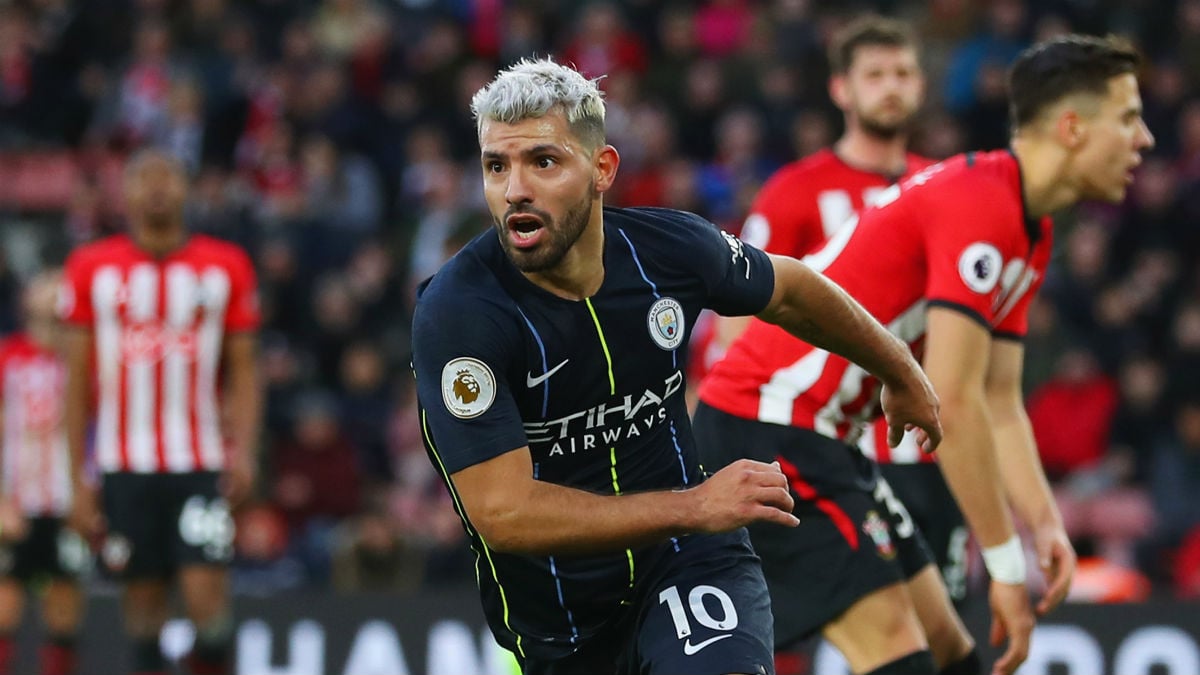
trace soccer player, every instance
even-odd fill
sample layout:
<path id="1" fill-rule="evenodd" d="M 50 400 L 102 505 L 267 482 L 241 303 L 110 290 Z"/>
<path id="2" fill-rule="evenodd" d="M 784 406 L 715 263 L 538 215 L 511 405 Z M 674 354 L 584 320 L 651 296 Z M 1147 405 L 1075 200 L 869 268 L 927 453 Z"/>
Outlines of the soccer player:
<path id="1" fill-rule="evenodd" d="M 741 526 L 754 521 L 780 533 L 797 524 L 779 466 L 745 460 L 706 478 L 697 460 L 683 395 L 687 338 L 702 307 L 728 313 L 754 313 L 847 357 L 883 378 L 896 441 L 907 425 L 922 428 L 922 441 L 935 446 L 939 437 L 935 400 L 908 349 L 874 322 L 848 296 L 794 259 L 768 256 L 692 214 L 668 209 L 604 209 L 602 199 L 616 177 L 620 156 L 605 140 L 603 100 L 595 83 L 569 68 L 545 60 L 519 62 L 476 93 L 472 103 L 480 141 L 485 194 L 495 229 L 476 238 L 420 288 L 414 320 L 414 368 L 428 454 L 444 478 L 475 552 L 483 607 L 498 642 L 516 654 L 525 673 L 688 673 L 694 675 L 773 672 L 770 604 L 760 567 Z"/>
<path id="2" fill-rule="evenodd" d="M 843 112 L 845 132 L 835 144 L 787 166 L 773 175 L 757 196 L 742 230 L 742 239 L 770 253 L 802 257 L 814 251 L 895 182 L 928 166 L 934 161 L 906 151 L 909 130 L 921 104 L 925 84 L 919 62 L 917 41 L 907 23 L 868 14 L 846 25 L 833 38 L 829 51 L 831 97 Z M 935 463 L 934 455 L 920 452 L 909 436 L 896 449 L 886 445 L 886 423 L 880 422 L 861 438 L 860 448 L 880 464 L 881 473 L 907 508 L 933 552 L 952 600 L 964 600 L 968 535 L 963 518 Z M 719 332 L 725 347 L 749 322 L 741 317 L 722 320 Z"/>
<path id="3" fill-rule="evenodd" d="M 904 22 L 868 14 L 847 24 L 833 37 L 828 54 L 831 67 L 830 96 L 844 113 L 845 132 L 836 144 L 782 168 L 763 186 L 743 227 L 742 239 L 768 252 L 800 258 L 814 251 L 899 180 L 931 165 L 932 160 L 907 152 L 907 134 L 923 98 L 924 84 L 915 36 Z M 860 447 L 880 464 L 881 479 L 888 482 L 879 490 L 894 491 L 898 501 L 872 505 L 865 494 L 854 498 L 889 519 L 902 577 L 912 583 L 912 596 L 937 667 L 976 671 L 973 640 L 944 596 L 963 599 L 968 536 L 963 518 L 931 454 L 920 452 L 909 434 L 896 449 L 886 444 L 886 422 L 880 421 L 884 442 L 877 443 L 874 427 L 862 435 Z M 784 608 L 776 606 L 777 642 L 785 649 L 798 633 L 810 631 L 831 617 L 826 607 L 844 608 L 874 587 L 837 589 L 846 596 L 830 598 L 835 589 L 800 582 L 792 593 L 807 592 L 804 601 L 794 594 Z M 755 549 L 769 558 L 765 564 L 769 582 L 779 577 L 771 571 L 790 569 L 795 551 L 761 543 Z M 844 450 L 837 445 L 826 448 L 835 454 L 833 461 L 814 463 L 805 476 L 810 483 L 820 484 L 827 479 L 817 474 L 825 467 L 835 467 L 828 479 L 837 482 Z M 726 317 L 718 323 L 718 339 L 726 346 L 749 325 L 750 317 Z M 946 592 L 942 591 L 928 564 L 928 547 L 942 573 Z M 841 641 L 864 639 L 865 634 L 853 630 Z M 917 526 L 901 525 L 901 514 Z"/>
<path id="4" fill-rule="evenodd" d="M 1039 562 L 1050 583 L 1036 610 L 1044 615 L 1066 596 L 1076 561 L 1037 457 L 1021 396 L 1022 343 L 1028 304 L 1042 281 L 1051 251 L 1051 213 L 1087 198 L 1119 203 L 1151 137 L 1142 120 L 1136 77 L 1138 54 L 1115 40 L 1073 36 L 1039 44 L 1023 52 L 1012 68 L 1010 84 L 1014 128 L 1011 150 L 961 155 L 925 169 L 890 191 L 805 261 L 859 299 L 872 314 L 923 355 L 924 367 L 941 399 L 945 435 L 938 462 L 982 547 L 991 580 L 992 643 L 1009 642 L 994 671 L 1011 674 L 1026 657 L 1034 616 L 1025 585 L 1024 553 L 1009 516 L 1006 494 L 1032 533 Z M 851 448 L 863 419 L 871 417 L 876 384 L 861 368 L 820 348 L 802 344 L 765 323 L 753 321 L 702 385 L 694 424 L 706 465 L 716 466 L 745 457 L 779 461 L 796 495 L 802 526 L 790 531 L 750 528 L 771 587 L 781 641 L 818 629 L 842 650 L 855 673 L 934 672 L 919 619 L 896 567 L 894 533 L 903 540 L 912 524 L 860 453 Z M 831 590 L 815 612 L 787 611 L 812 599 L 811 585 Z"/>
<path id="5" fill-rule="evenodd" d="M 47 638 L 40 652 L 41 675 L 67 675 L 75 672 L 77 633 L 84 604 L 77 579 L 88 559 L 85 542 L 63 524 L 71 501 L 68 457 L 62 405 L 65 374 L 55 310 L 58 276 L 49 270 L 32 278 L 22 293 L 23 330 L 0 341 L 0 675 L 12 675 L 16 656 L 15 633 L 20 626 L 28 591 L 42 594 L 41 611 Z"/>
<path id="6" fill-rule="evenodd" d="M 122 581 L 125 628 L 133 643 L 133 672 L 162 674 L 164 666 L 157 638 L 167 618 L 170 584 L 177 580 L 186 613 L 196 628 L 196 642 L 187 664 L 194 675 L 228 673 L 233 629 L 229 607 L 227 565 L 232 555 L 233 525 L 229 510 L 245 497 L 254 479 L 261 402 L 255 357 L 258 311 L 255 275 L 248 256 L 235 245 L 187 232 L 182 215 L 189 182 L 179 161 L 158 151 L 143 151 L 128 162 L 123 185 L 130 232 L 80 247 L 67 259 L 60 311 L 72 329 L 68 336 L 67 426 L 76 498 L 72 516 L 77 528 L 91 536 L 102 536 L 101 560 L 107 571 Z M 94 370 L 97 399 L 93 448 L 103 509 L 101 518 L 95 486 L 88 479 L 84 450 Z"/>

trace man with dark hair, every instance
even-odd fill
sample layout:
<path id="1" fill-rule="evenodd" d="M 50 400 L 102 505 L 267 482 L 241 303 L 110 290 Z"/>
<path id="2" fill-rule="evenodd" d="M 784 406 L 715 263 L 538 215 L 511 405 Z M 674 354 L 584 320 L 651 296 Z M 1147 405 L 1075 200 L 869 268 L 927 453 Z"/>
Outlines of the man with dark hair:
<path id="1" fill-rule="evenodd" d="M 910 434 L 895 448 L 888 447 L 886 422 L 881 423 L 883 440 L 866 455 L 879 461 L 883 473 L 878 484 L 862 483 L 855 494 L 844 495 L 845 509 L 863 519 L 873 512 L 883 517 L 873 529 L 894 539 L 897 556 L 882 563 L 872 548 L 844 550 L 850 560 L 830 567 L 856 583 L 810 584 L 805 563 L 823 567 L 830 563 L 824 547 L 847 548 L 834 517 L 818 508 L 802 527 L 821 531 L 821 536 L 774 538 L 754 543 L 764 560 L 764 570 L 775 599 L 776 646 L 784 650 L 843 615 L 844 621 L 825 630 L 827 637 L 848 652 L 871 636 L 859 628 L 858 613 L 880 617 L 871 598 L 886 577 L 872 571 L 877 566 L 892 567 L 907 584 L 935 663 L 941 668 L 974 660 L 973 641 L 948 600 L 937 570 L 959 583 L 946 584 L 956 599 L 965 591 L 966 527 L 932 455 L 920 451 Z M 835 144 L 782 168 L 766 184 L 756 198 L 742 231 L 743 240 L 768 252 L 800 258 L 818 248 L 897 181 L 930 165 L 933 161 L 906 151 L 909 131 L 923 97 L 925 83 L 919 61 L 916 38 L 905 22 L 868 14 L 850 22 L 834 35 L 828 54 L 833 74 L 828 85 L 831 98 L 844 114 L 845 132 Z M 823 459 L 819 448 L 808 448 L 805 480 L 825 491 L 844 484 L 845 449 L 838 444 L 822 447 L 833 454 Z M 727 317 L 718 320 L 718 340 L 726 345 L 746 328 L 749 317 Z M 791 350 L 779 352 L 778 368 L 791 364 Z M 801 499 L 815 505 L 820 497 L 815 495 Z M 863 433 L 863 440 L 875 441 L 875 433 Z M 911 510 L 910 500 L 924 508 Z"/>
<path id="2" fill-rule="evenodd" d="M 1036 608 L 1044 616 L 1067 595 L 1076 560 L 1037 456 L 1020 389 L 1026 314 L 1050 258 L 1052 232 L 1049 214 L 1087 199 L 1122 201 L 1142 152 L 1154 142 L 1142 119 L 1134 51 L 1111 39 L 1068 36 L 1029 48 L 1012 67 L 1013 100 L 1021 104 L 1009 151 L 966 153 L 925 169 L 884 193 L 875 204 L 804 261 L 851 293 L 896 335 L 923 354 L 924 366 L 942 402 L 945 438 L 938 462 L 982 547 L 991 580 L 992 642 L 1009 644 L 994 671 L 1011 674 L 1026 657 L 1034 617 L 1025 585 L 1024 550 L 1009 515 L 1005 496 L 1030 530 L 1048 589 Z M 764 532 L 751 524 L 752 542 L 811 549 L 812 561 L 796 566 L 786 588 L 833 583 L 864 560 L 850 552 L 873 547 L 881 560 L 897 555 L 881 515 L 873 509 L 862 514 L 848 497 L 873 485 L 876 496 L 889 501 L 871 466 L 847 448 L 861 432 L 860 421 L 873 416 L 876 386 L 871 377 L 845 360 L 754 320 L 702 385 L 694 424 L 706 467 L 749 456 L 760 460 L 778 460 L 797 496 L 798 514 L 823 514 L 823 518 L 804 518 L 796 530 Z M 831 608 L 824 634 L 843 650 L 855 673 L 935 672 L 917 616 L 897 573 L 876 564 L 875 591 L 848 607 Z M 824 462 L 844 451 L 840 466 L 821 466 L 821 485 L 808 481 L 814 457 Z M 971 664 L 952 664 L 941 672 L 970 672 Z M 791 597 L 773 593 L 778 613 Z M 832 522 L 837 528 L 805 528 L 805 523 Z M 1042 87 L 1043 79 L 1060 83 L 1055 90 Z"/>
<path id="3" fill-rule="evenodd" d="M 158 636 L 169 615 L 171 583 L 177 579 L 186 614 L 196 628 L 196 641 L 187 663 L 192 675 L 227 675 L 231 669 L 233 634 L 227 565 L 231 559 L 234 532 L 230 509 L 249 494 L 255 473 L 261 398 L 255 360 L 259 314 L 254 270 L 247 254 L 236 245 L 188 232 L 182 213 L 189 183 L 184 168 L 174 157 L 149 149 L 130 159 L 123 186 L 130 231 L 79 247 L 67 260 L 59 310 L 70 329 L 67 336 L 66 424 L 74 487 L 73 524 L 81 533 L 101 540 L 100 557 L 105 569 L 122 583 L 124 626 L 133 643 L 133 673 L 155 675 L 166 672 Z M 100 475 L 99 495 L 84 459 L 93 391 L 98 392 L 92 448 Z"/>
<path id="4" fill-rule="evenodd" d="M 773 672 L 771 609 L 762 571 L 742 526 L 755 521 L 779 533 L 797 524 L 785 477 L 776 464 L 742 460 L 706 477 L 697 458 L 683 393 L 688 338 L 702 307 L 729 314 L 753 314 L 845 355 L 885 381 L 885 405 L 897 441 L 906 427 L 920 427 L 931 447 L 938 441 L 935 400 L 909 351 L 841 292 L 795 259 L 763 254 L 691 213 L 665 209 L 611 209 L 601 201 L 616 177 L 620 155 L 604 141 L 604 106 L 596 82 L 550 60 L 518 62 L 478 92 L 472 102 L 481 150 L 484 190 L 495 228 L 472 241 L 419 290 L 413 330 L 413 361 L 427 451 L 444 479 L 474 550 L 483 607 L 498 642 L 515 653 L 526 674 L 760 675 Z"/>

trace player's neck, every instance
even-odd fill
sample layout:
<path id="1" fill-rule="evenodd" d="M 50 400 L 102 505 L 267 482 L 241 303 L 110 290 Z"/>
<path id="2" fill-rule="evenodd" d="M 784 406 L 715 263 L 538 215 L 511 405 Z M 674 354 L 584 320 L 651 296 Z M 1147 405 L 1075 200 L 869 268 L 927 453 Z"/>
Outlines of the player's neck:
<path id="1" fill-rule="evenodd" d="M 161 258 L 183 246 L 187 239 L 187 230 L 181 221 L 169 224 L 160 225 L 145 223 L 135 223 L 130 229 L 130 236 L 139 249 L 156 258 Z"/>
<path id="2" fill-rule="evenodd" d="M 1057 146 L 1040 142 L 1036 139 L 1017 136 L 1011 142 L 1012 153 L 1016 156 L 1021 173 L 1021 187 L 1028 217 L 1040 218 L 1073 205 L 1079 201 L 1079 192 L 1072 181 L 1066 179 L 1069 159 Z"/>
<path id="3" fill-rule="evenodd" d="M 891 138 L 884 138 L 870 134 L 861 129 L 849 127 L 846 132 L 833 146 L 833 151 L 845 163 L 857 169 L 892 176 L 902 175 L 907 169 L 907 135 L 899 134 Z"/>
<path id="4" fill-rule="evenodd" d="M 604 279 L 604 232 L 602 214 L 597 205 L 590 222 L 586 229 L 557 266 L 544 272 L 524 274 L 532 283 L 557 296 L 569 300 L 578 301 L 593 296 L 599 291 Z"/>

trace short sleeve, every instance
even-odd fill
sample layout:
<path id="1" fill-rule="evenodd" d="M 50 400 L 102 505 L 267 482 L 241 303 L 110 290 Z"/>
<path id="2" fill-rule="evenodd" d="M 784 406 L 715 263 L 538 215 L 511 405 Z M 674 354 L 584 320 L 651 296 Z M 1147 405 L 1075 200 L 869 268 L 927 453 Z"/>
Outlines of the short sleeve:
<path id="1" fill-rule="evenodd" d="M 94 319 L 94 315 L 91 299 L 91 269 L 78 253 L 73 253 L 66 261 L 56 300 L 56 311 L 60 319 L 70 325 L 90 327 Z"/>
<path id="2" fill-rule="evenodd" d="M 426 444 L 448 475 L 529 444 L 506 376 L 512 355 L 517 353 L 516 339 L 498 311 L 483 302 L 469 302 L 434 291 L 418 301 L 413 321 L 413 364 Z"/>
<path id="3" fill-rule="evenodd" d="M 231 332 L 254 330 L 258 328 L 261 316 L 255 270 L 249 258 L 241 249 L 236 249 L 236 254 L 230 257 L 231 297 L 225 320 L 225 329 Z"/>
<path id="4" fill-rule="evenodd" d="M 1007 208 L 980 208 L 978 204 L 989 204 L 987 199 L 975 198 L 972 205 L 961 202 L 940 205 L 924 216 L 925 244 L 928 266 L 926 296 L 930 306 L 943 306 L 960 311 L 990 331 L 998 309 L 995 305 L 1006 260 L 1014 257 L 1012 216 Z"/>
<path id="5" fill-rule="evenodd" d="M 708 293 L 708 307 L 720 314 L 730 316 L 757 314 L 767 306 L 774 290 L 774 271 L 768 255 L 761 250 L 746 243 L 698 216 L 691 216 L 695 221 L 689 229 L 689 242 L 681 251 L 703 280 Z"/>

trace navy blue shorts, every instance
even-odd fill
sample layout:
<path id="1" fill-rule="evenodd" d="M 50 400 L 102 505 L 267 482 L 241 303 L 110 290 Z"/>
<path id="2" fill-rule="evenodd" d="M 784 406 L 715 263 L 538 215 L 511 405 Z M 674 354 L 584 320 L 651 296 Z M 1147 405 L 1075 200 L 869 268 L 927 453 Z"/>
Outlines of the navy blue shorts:
<path id="1" fill-rule="evenodd" d="M 713 541 L 700 544 L 701 536 L 685 542 L 681 551 L 658 566 L 662 571 L 639 583 L 640 606 L 632 602 L 610 626 L 569 657 L 552 661 L 527 661 L 522 664 L 524 675 L 722 675 L 727 674 L 774 675 L 772 619 L 769 596 L 758 558 L 752 551 L 745 529 L 702 539 Z"/>

